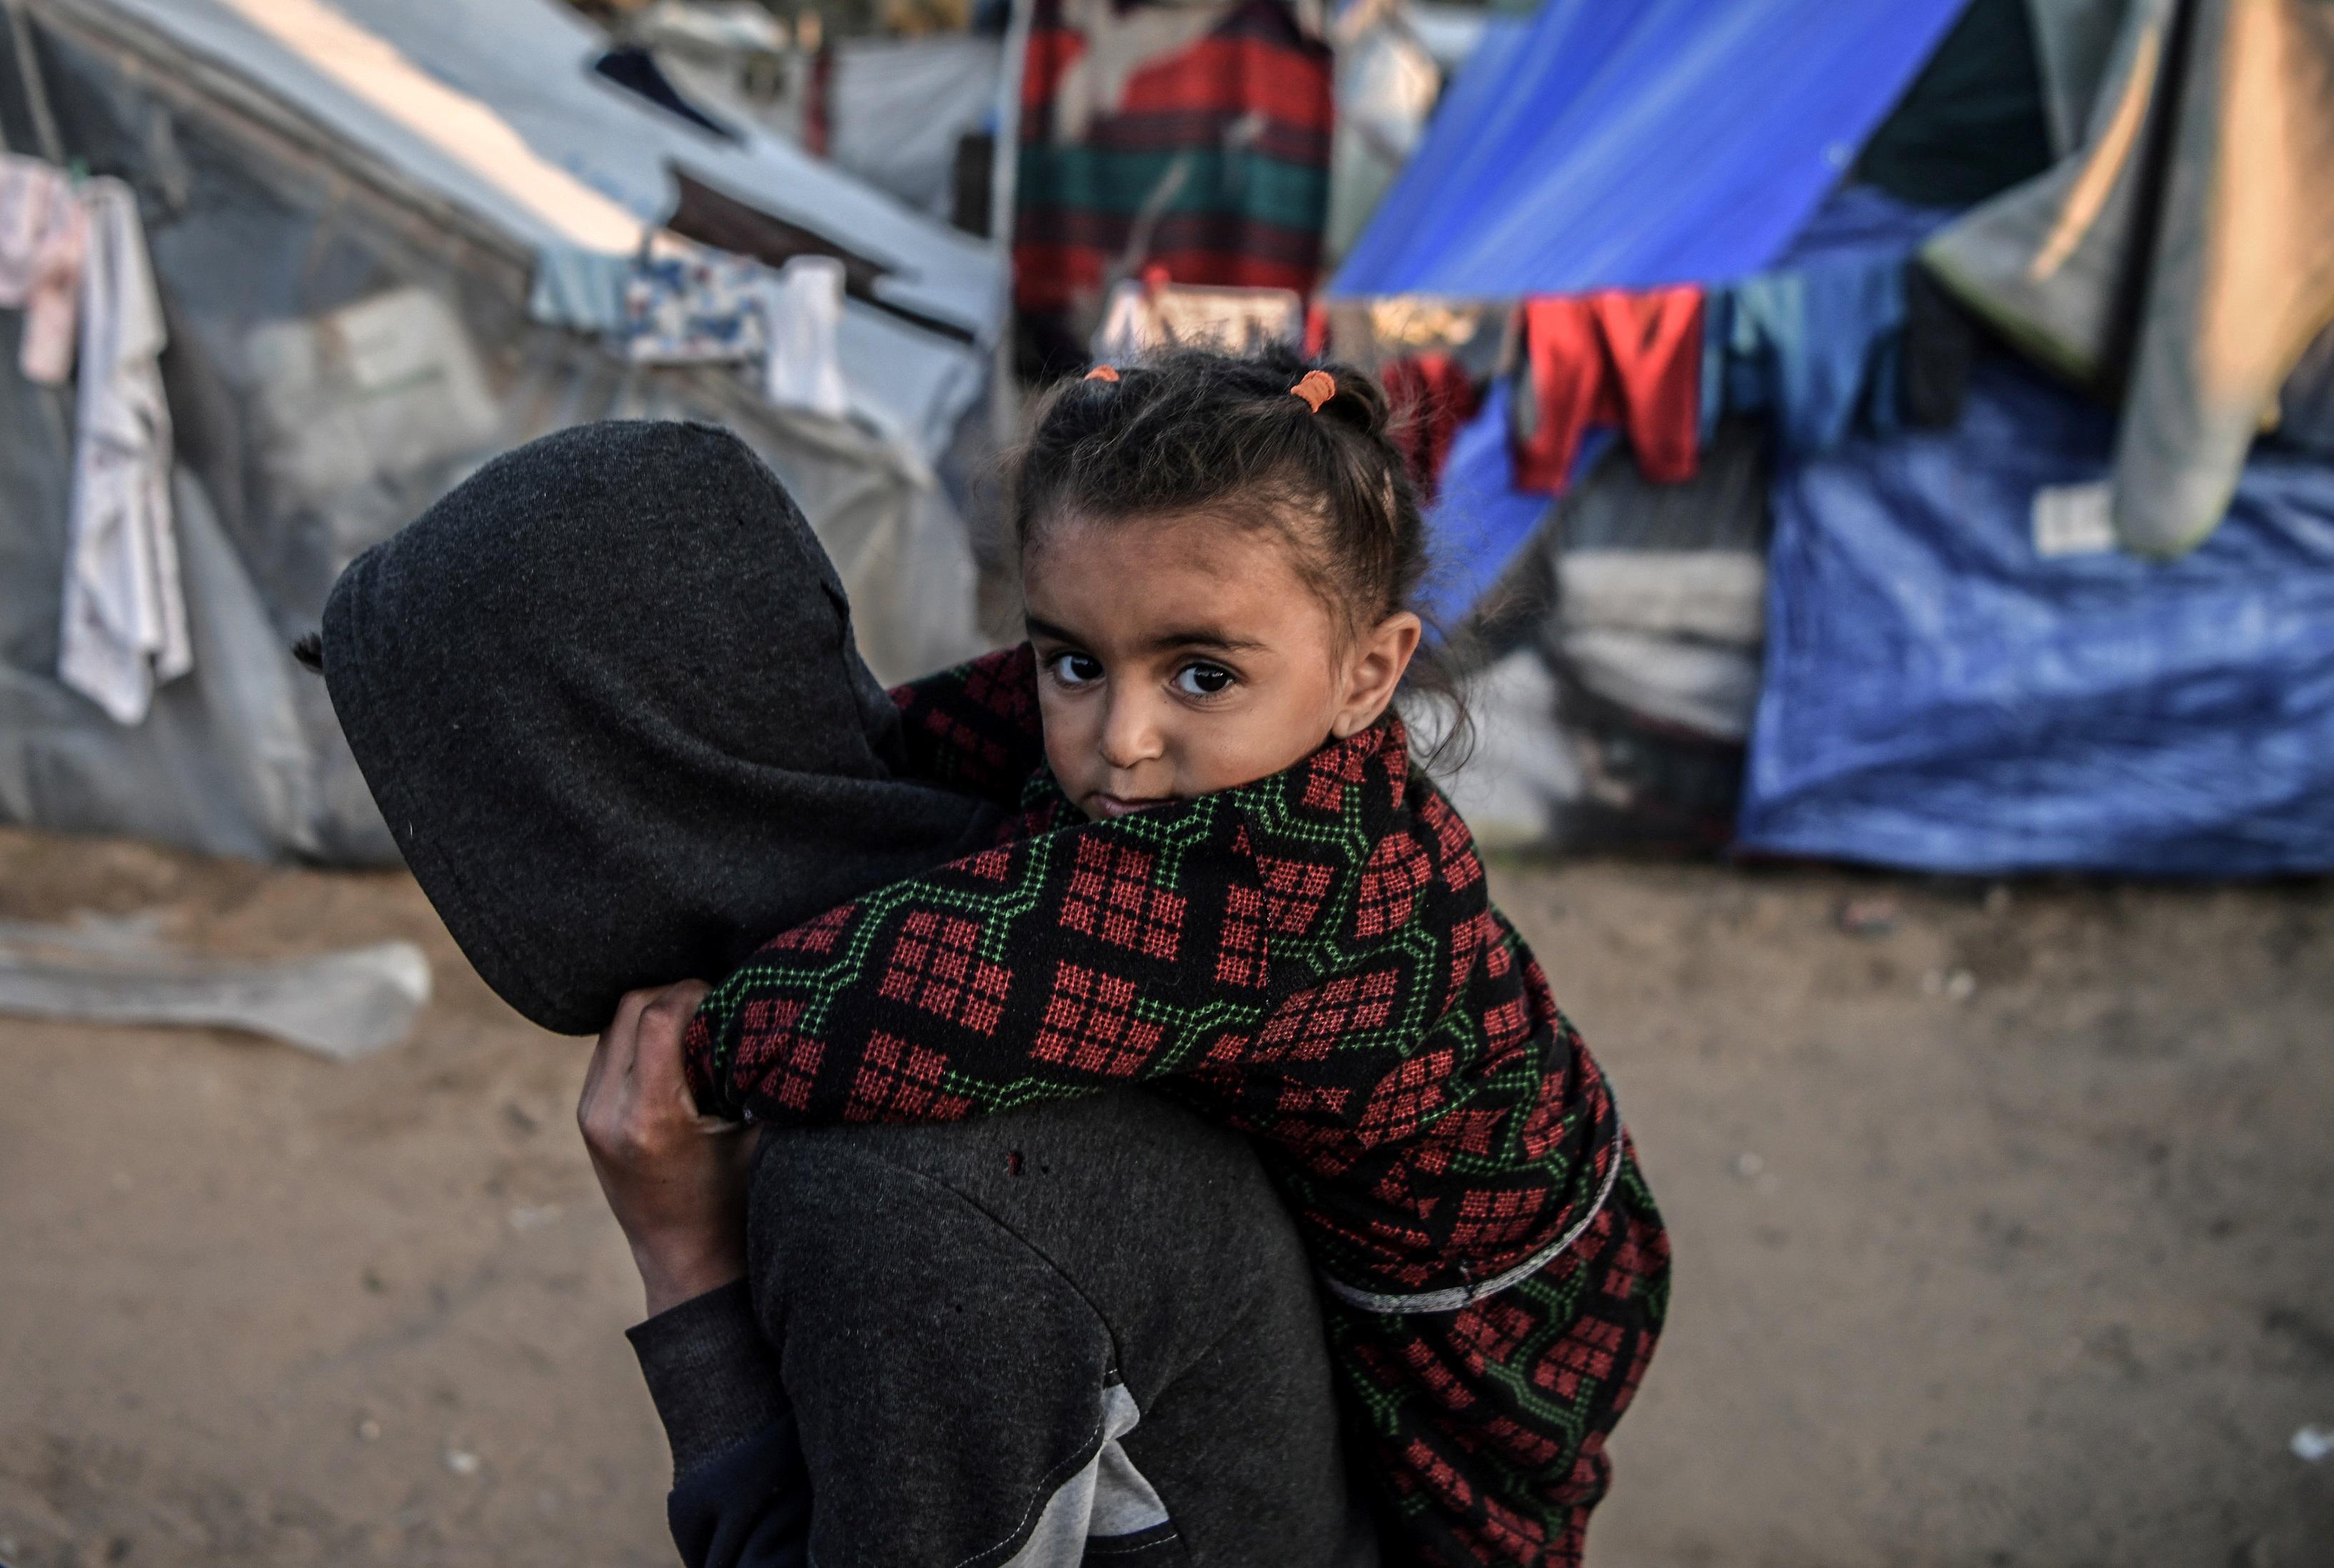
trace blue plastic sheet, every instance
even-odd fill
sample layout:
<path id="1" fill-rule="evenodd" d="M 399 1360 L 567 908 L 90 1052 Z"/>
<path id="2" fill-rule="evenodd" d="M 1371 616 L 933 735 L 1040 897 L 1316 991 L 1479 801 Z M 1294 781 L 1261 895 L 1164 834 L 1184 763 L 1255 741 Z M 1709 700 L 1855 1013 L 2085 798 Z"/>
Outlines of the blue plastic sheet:
<path id="1" fill-rule="evenodd" d="M 1551 502 L 1548 494 L 1515 489 L 1509 440 L 1509 386 L 1503 377 L 1494 381 L 1478 414 L 1456 434 L 1441 479 L 1437 499 L 1428 518 L 1432 568 L 1425 593 L 1430 626 L 1454 627 L 1500 578 L 1534 533 Z M 1570 473 L 1576 484 L 1618 438 L 1611 429 L 1599 427 L 1586 432 Z"/>
<path id="2" fill-rule="evenodd" d="M 1735 279 L 1770 265 L 1831 188 L 1957 16 L 1963 0 L 1548 0 L 1524 35 L 1477 50 L 1438 109 L 1425 140 L 1374 216 L 1329 291 L 1338 296 L 1415 293 L 1496 297 Z"/>
<path id="3" fill-rule="evenodd" d="M 2334 468 L 2300 455 L 2258 447 L 2223 528 L 2187 557 L 2164 564 L 2110 551 L 2043 558 L 2035 548 L 2030 510 L 2037 488 L 2103 481 L 2113 449 L 2111 416 L 2021 367 L 2000 361 L 1981 364 L 1959 429 L 1851 443 L 1829 456 L 1785 467 L 1775 481 L 1767 662 L 1740 821 L 1741 844 L 1757 850 L 1965 873 L 2060 868 L 2171 875 L 2246 876 L 2334 868 Z"/>

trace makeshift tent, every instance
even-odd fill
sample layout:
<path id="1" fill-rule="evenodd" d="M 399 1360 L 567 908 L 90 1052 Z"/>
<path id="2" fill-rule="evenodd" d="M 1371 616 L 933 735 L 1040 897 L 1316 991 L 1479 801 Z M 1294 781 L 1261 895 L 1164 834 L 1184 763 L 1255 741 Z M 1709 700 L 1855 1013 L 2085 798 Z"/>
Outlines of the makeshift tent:
<path id="1" fill-rule="evenodd" d="M 652 58 L 666 92 L 684 94 L 691 109 L 726 124 L 754 122 L 925 213 L 949 220 L 957 211 L 960 159 L 988 157 L 998 108 L 1002 41 L 994 35 L 969 34 L 831 38 L 815 51 L 792 49 L 779 23 L 759 5 L 660 0 L 624 20 L 622 30 L 634 49 Z M 967 154 L 967 137 L 984 144 Z M 655 93 L 659 86 L 644 82 L 640 90 Z"/>
<path id="2" fill-rule="evenodd" d="M 2316 7 L 2289 0 L 1949 0 L 1883 8 L 1738 2 L 1603 7 L 1553 0 L 1518 45 L 1478 54 L 1445 94 L 1426 140 L 1339 272 L 1333 295 L 1475 303 L 1559 298 L 1548 320 L 1592 324 L 1585 382 L 1535 381 L 1531 324 L 1441 476 L 1442 612 L 1477 627 L 1471 654 L 1512 659 L 1535 635 L 1558 679 L 1548 703 L 1499 663 L 1485 684 L 1496 723 L 1559 726 L 1576 742 L 1548 791 L 1562 817 L 1644 803 L 1635 782 L 1670 780 L 1669 818 L 1686 823 L 1709 799 L 1711 747 L 1740 740 L 1741 644 L 1678 622 L 1674 596 L 1640 591 L 1667 570 L 1680 592 L 1737 583 L 1731 561 L 1656 560 L 1664 498 L 1632 470 L 1638 457 L 1674 463 L 1681 413 L 1698 396 L 1705 472 L 1722 415 L 1764 419 L 1779 523 L 1743 832 L 1760 847 L 1940 866 L 2071 866 L 2257 871 L 2329 865 L 2322 823 L 2274 830 L 2276 813 L 2334 771 L 2320 649 L 2305 635 L 2237 641 L 2243 695 L 2204 701 L 2180 649 L 2065 672 L 2064 637 L 2124 643 L 2156 619 L 2175 627 L 2242 605 L 2290 629 L 2289 600 L 2323 589 L 2315 547 L 2334 343 L 2302 352 L 2334 307 L 2334 114 L 2323 92 L 2334 43 Z M 1987 447 L 1977 433 L 2002 429 L 1990 326 L 2107 394 L 2132 370 L 2121 469 L 2111 486 L 2035 478 L 2099 464 L 2078 392 L 2025 375 L 2037 409 L 2027 448 Z M 2147 516 L 2214 517 L 2229 494 L 2248 537 L 2190 572 L 2098 565 L 2126 599 L 2113 613 L 2027 569 L 2047 550 L 2193 540 Z M 1702 356 L 1645 361 L 1647 346 L 1582 304 L 1640 299 L 1683 285 L 1673 325 L 1699 300 Z M 1953 547 L 1947 519 L 1964 504 L 2027 534 L 2025 576 Z M 1954 720 L 1970 639 L 2006 652 L 1985 663 L 1984 702 L 2049 716 L 2044 730 Z M 1575 459 L 1528 475 L 1516 458 L 1557 409 L 1587 426 Z M 2260 789 L 2185 789 L 2240 754 L 2258 758 Z M 1996 461 L 2022 495 L 1957 489 L 1951 465 Z M 1872 745 L 1892 713 L 1935 747 Z M 1878 667 L 1855 651 L 1864 632 L 1898 640 Z M 2020 826 L 1948 832 L 1954 812 Z M 1655 404 L 1666 411 L 1658 450 L 1637 427 Z M 2271 559 L 2300 576 L 2271 591 Z"/>
<path id="3" fill-rule="evenodd" d="M 2280 386 L 2334 315 L 2334 19 L 2309 0 L 2127 0 L 2111 53 L 2096 79 L 2071 87 L 2093 104 L 2077 152 L 2046 173 L 2001 195 L 1930 242 L 1924 255 L 1947 285 L 2038 359 L 2117 399 L 2122 411 L 2110 514 L 2126 546 L 2170 555 L 2194 546 L 2221 520 L 2254 436 L 2277 421 Z"/>
<path id="4" fill-rule="evenodd" d="M 2116 421 L 2013 360 L 1982 366 L 1956 428 L 1865 441 L 1788 467 L 1777 479 L 1765 678 L 1740 828 L 1745 847 L 1968 873 L 2072 868 L 2174 875 L 2257 875 L 2334 867 L 2334 466 L 2296 450 L 2265 450 L 2244 469 L 2226 521 L 2203 546 L 2174 563 L 2152 563 L 2115 549 L 2103 527 L 2088 541 L 2037 530 L 2037 509 L 2093 498 L 2104 521 Z"/>
<path id="5" fill-rule="evenodd" d="M 827 155 L 835 164 L 936 218 L 949 218 L 955 210 L 960 152 L 967 136 L 982 139 L 975 152 L 985 160 L 996 116 L 1002 44 L 994 38 L 969 34 L 928 37 L 837 39 L 832 48 L 825 91 Z"/>
<path id="6" fill-rule="evenodd" d="M 119 726 L 55 679 L 74 410 L 71 398 L 16 373 L 17 315 L 0 313 L 0 818 L 63 829 L 133 833 L 235 855 L 360 861 L 394 854 L 316 683 L 285 658 L 342 565 L 494 452 L 558 426 L 602 417 L 703 418 L 738 429 L 795 490 L 852 590 L 861 642 L 882 673 L 902 678 L 976 646 L 964 530 L 934 469 L 981 386 L 1000 293 L 994 253 L 750 126 L 732 143 L 591 73 L 604 40 L 551 0 L 24 0 L 24 31 L 0 37 L 0 131 L 14 150 L 124 178 L 135 190 L 169 330 L 161 365 L 178 455 L 171 491 L 195 656 L 192 673 L 163 685 L 142 723 Z M 838 332 L 851 415 L 840 420 L 773 408 L 728 368 L 633 366 L 586 337 L 529 321 L 530 287 L 547 256 L 632 252 L 673 206 L 679 170 L 875 268 Z"/>

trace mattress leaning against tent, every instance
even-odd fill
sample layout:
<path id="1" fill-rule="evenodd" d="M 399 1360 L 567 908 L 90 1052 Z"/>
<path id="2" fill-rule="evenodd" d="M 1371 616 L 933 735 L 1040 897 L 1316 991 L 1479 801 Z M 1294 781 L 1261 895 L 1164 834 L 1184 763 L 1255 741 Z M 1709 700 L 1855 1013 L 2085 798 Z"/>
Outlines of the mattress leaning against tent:
<path id="1" fill-rule="evenodd" d="M 900 677 L 964 653 L 970 639 L 969 558 L 932 462 L 979 388 L 997 296 L 988 251 L 763 135 L 729 147 L 584 73 L 596 38 L 553 0 L 24 0 L 36 49 L 24 61 L 0 37 L 0 126 L 12 146 L 125 177 L 137 192 L 169 323 L 164 373 L 178 441 L 175 484 L 197 663 L 135 729 L 116 726 L 53 680 L 72 404 L 14 373 L 15 314 L 0 312 L 0 420 L 14 432 L 0 473 L 0 818 L 70 830 L 126 832 L 245 856 L 381 860 L 391 851 L 322 697 L 280 651 L 313 619 L 337 568 L 495 451 L 560 425 L 602 417 L 707 418 L 739 430 L 795 489 L 852 587 L 862 639 L 881 673 Z M 854 400 L 848 421 L 771 411 L 727 370 L 632 367 L 581 336 L 529 323 L 525 309 L 539 250 L 554 243 L 627 244 L 661 217 L 679 166 L 885 263 L 884 297 L 847 310 L 842 350 Z M 482 168 L 392 111 L 399 92 L 494 126 Z M 25 83 L 38 83 L 58 145 L 47 147 Z"/>

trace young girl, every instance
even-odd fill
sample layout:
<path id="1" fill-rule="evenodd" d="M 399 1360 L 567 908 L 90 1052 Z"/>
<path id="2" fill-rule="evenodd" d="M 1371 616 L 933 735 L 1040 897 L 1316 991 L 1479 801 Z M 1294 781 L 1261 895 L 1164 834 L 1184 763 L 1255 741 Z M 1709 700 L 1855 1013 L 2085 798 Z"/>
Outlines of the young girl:
<path id="1" fill-rule="evenodd" d="M 1589 1511 L 1607 1486 L 1605 1440 L 1641 1378 L 1666 1306 L 1668 1244 L 1602 1074 L 1555 1004 L 1538 963 L 1492 905 L 1467 826 L 1417 767 L 1391 701 L 1421 635 L 1409 603 L 1423 567 L 1423 522 L 1377 387 L 1351 368 L 1188 353 L 1069 385 L 1046 411 L 1020 468 L 1017 518 L 1030 642 L 900 691 L 913 772 L 1016 812 L 997 846 L 841 905 L 776 937 L 705 1000 L 684 1047 L 699 1106 L 771 1125 L 949 1120 L 1147 1079 L 1260 1141 L 1319 1268 L 1340 1391 L 1401 1530 L 1419 1557 L 1438 1564 L 1577 1563 Z"/>

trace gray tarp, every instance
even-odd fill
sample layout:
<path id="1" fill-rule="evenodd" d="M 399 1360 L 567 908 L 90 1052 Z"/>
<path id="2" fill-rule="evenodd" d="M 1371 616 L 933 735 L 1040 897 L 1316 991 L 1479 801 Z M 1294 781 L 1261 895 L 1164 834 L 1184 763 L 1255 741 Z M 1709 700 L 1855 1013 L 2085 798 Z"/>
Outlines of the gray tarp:
<path id="1" fill-rule="evenodd" d="M 146 722 L 123 729 L 53 679 L 71 455 L 72 397 L 25 383 L 14 371 L 18 316 L 0 311 L 0 817 L 65 830 L 126 833 L 242 857 L 381 862 L 395 853 L 342 742 L 321 686 L 285 657 L 287 642 L 312 627 L 339 567 L 496 451 L 564 424 L 604 417 L 699 418 L 728 424 L 750 440 L 797 495 L 852 591 L 862 642 L 880 673 L 899 679 L 971 650 L 971 569 L 959 522 L 918 441 L 860 423 L 770 410 L 727 369 L 632 367 L 584 337 L 529 323 L 525 307 L 540 234 L 438 168 L 311 116 L 298 102 L 109 0 L 20 0 L 34 26 L 38 76 L 61 146 L 46 148 L 21 57 L 0 28 L 0 131 L 18 151 L 50 152 L 127 179 L 137 190 L 171 333 L 163 367 L 178 438 L 178 527 L 196 654 L 194 673 L 163 687 Z M 966 347 L 871 311 L 870 328 L 902 352 L 966 355 Z M 544 0 L 474 0 L 468 9 L 500 18 L 489 40 L 505 45 L 515 12 L 544 13 Z M 872 194 L 911 237 L 935 227 Z M 180 15 L 225 14 L 212 0 L 187 0 Z M 531 87 L 533 113 L 568 90 Z M 580 71 L 563 44 L 545 71 Z M 612 122 L 641 111 L 610 95 Z M 458 0 L 416 0 L 412 17 Z"/>
<path id="2" fill-rule="evenodd" d="M 958 143 L 964 135 L 981 131 L 994 114 L 1001 47 L 995 37 L 969 36 L 840 39 L 833 47 L 829 98 L 829 156 L 834 163 L 937 218 L 947 218 L 951 213 Z"/>
<path id="3" fill-rule="evenodd" d="M 2098 50 L 2113 7 L 2098 0 L 2036 8 L 2054 123 L 2089 103 L 2081 149 L 2048 172 L 1982 205 L 1929 241 L 1923 256 L 1956 293 L 2040 361 L 2120 398 L 2124 411 L 2113 476 L 2115 527 L 2127 548 L 2163 555 L 2193 547 L 2220 521 L 2253 437 L 2275 417 L 2278 391 L 2312 338 L 2334 318 L 2334 6 L 2324 0 L 2126 0 L 2111 52 Z M 2084 80 L 2093 60 L 2103 72 L 2093 87 Z"/>

